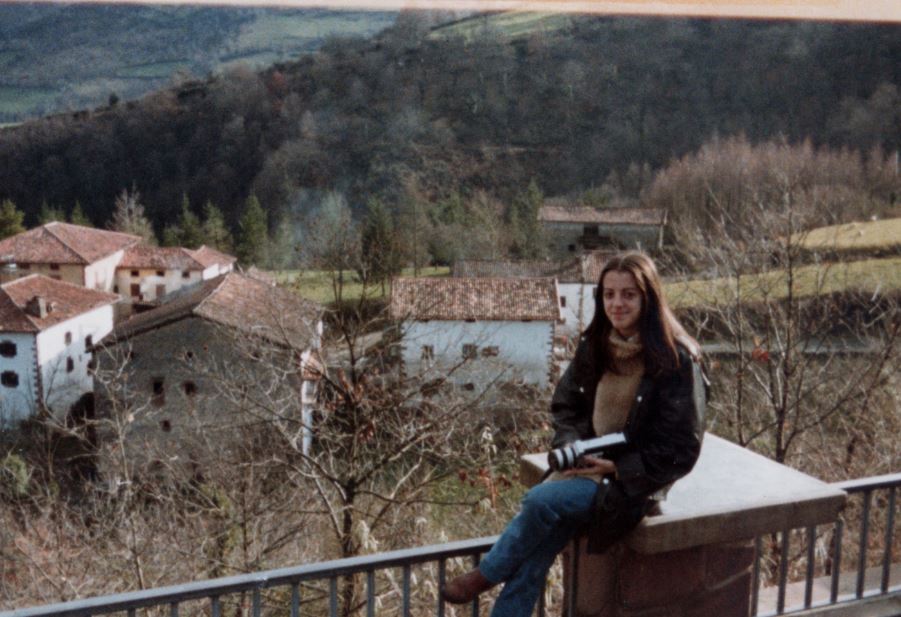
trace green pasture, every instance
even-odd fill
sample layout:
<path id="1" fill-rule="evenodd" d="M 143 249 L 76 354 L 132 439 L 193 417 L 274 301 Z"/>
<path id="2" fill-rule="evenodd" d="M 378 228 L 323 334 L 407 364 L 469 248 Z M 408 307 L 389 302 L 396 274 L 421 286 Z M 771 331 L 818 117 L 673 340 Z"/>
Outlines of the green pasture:
<path id="1" fill-rule="evenodd" d="M 791 287 L 796 297 L 808 297 L 847 291 L 861 291 L 869 293 L 896 291 L 901 289 L 901 257 L 818 264 L 802 266 L 795 269 Z M 665 291 L 670 302 L 674 308 L 689 308 L 698 306 L 735 304 L 739 299 L 743 302 L 752 303 L 768 300 L 784 299 L 789 293 L 789 279 L 785 271 L 775 270 L 770 272 L 723 278 L 672 282 L 665 284 Z"/>
<path id="2" fill-rule="evenodd" d="M 437 29 L 431 33 L 429 37 L 436 38 L 457 36 L 470 40 L 487 30 L 494 32 L 500 32 L 511 38 L 516 38 L 536 32 L 552 32 L 566 27 L 571 24 L 571 18 L 565 14 L 542 12 L 522 12 L 513 11 L 489 15 L 479 16 L 457 22 Z"/>
<path id="3" fill-rule="evenodd" d="M 311 271 L 289 270 L 275 273 L 276 278 L 281 284 L 295 288 L 302 297 L 321 303 L 330 303 L 334 301 L 333 280 L 337 279 L 337 272 L 323 271 Z M 348 300 L 359 299 L 364 290 L 355 272 L 343 272 L 343 299 Z M 449 267 L 431 267 L 419 269 L 419 276 L 434 277 L 449 276 Z M 366 290 L 368 296 L 377 298 L 382 297 L 380 286 L 371 286 Z M 412 277 L 415 273 L 411 267 L 402 271 L 402 276 Z M 389 293 L 389 285 L 385 284 L 385 291 Z"/>
<path id="4" fill-rule="evenodd" d="M 883 220 L 860 222 L 855 222 L 839 225 L 817 228 L 798 236 L 802 246 L 810 250 L 835 250 L 840 251 L 861 250 L 882 250 L 901 247 L 901 217 Z"/>
<path id="5" fill-rule="evenodd" d="M 337 12 L 333 14 L 316 14 L 310 16 L 273 13 L 262 14 L 253 21 L 243 26 L 235 44 L 236 49 L 278 50 L 288 48 L 298 51 L 312 47 L 314 42 L 332 34 L 367 36 L 393 22 L 394 16 L 388 13 L 369 13 Z"/>

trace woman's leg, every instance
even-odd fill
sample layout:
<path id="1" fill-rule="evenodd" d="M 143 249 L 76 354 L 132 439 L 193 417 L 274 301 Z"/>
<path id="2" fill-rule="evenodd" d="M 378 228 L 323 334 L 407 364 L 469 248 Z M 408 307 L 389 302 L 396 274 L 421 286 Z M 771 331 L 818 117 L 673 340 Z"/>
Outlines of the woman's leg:
<path id="1" fill-rule="evenodd" d="M 520 513 L 512 519 L 501 536 L 479 565 L 482 575 L 493 583 L 507 582 L 492 610 L 492 617 L 521 617 L 530 614 L 543 587 L 547 573 L 557 555 L 583 524 L 590 520 L 597 484 L 588 478 L 573 478 L 538 485 L 530 490 L 523 500 Z"/>

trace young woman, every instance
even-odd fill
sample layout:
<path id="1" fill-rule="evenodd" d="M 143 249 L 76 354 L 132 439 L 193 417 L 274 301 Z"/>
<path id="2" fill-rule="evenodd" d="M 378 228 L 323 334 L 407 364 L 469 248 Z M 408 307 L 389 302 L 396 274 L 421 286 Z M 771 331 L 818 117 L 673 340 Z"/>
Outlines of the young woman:
<path id="1" fill-rule="evenodd" d="M 690 471 L 699 455 L 704 424 L 705 388 L 698 362 L 699 348 L 674 317 L 662 295 L 661 282 L 653 261 L 642 253 L 632 252 L 613 257 L 603 268 L 599 281 L 595 317 L 581 339 L 573 359 L 557 386 L 551 404 L 555 433 L 551 446 L 556 448 L 580 439 L 615 432 L 625 432 L 629 449 L 614 461 L 585 456 L 579 468 L 563 472 L 562 477 L 533 487 L 524 497 L 520 512 L 510 523 L 477 568 L 448 582 L 442 592 L 445 601 L 466 604 L 497 583 L 506 583 L 492 610 L 491 617 L 522 617 L 530 615 L 555 557 L 578 532 L 587 531 L 589 552 L 602 552 L 633 529 L 673 482 Z"/>

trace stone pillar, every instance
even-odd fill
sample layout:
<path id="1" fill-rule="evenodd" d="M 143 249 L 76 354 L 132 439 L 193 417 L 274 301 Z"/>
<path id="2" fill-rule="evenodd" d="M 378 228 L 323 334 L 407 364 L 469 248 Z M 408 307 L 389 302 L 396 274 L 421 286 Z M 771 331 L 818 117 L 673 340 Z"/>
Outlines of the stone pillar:
<path id="1" fill-rule="evenodd" d="M 673 486 L 666 501 L 661 504 L 660 513 L 646 518 L 629 537 L 602 555 L 587 554 L 585 538 L 580 538 L 575 586 L 575 614 L 579 617 L 747 617 L 750 613 L 754 539 L 762 534 L 834 521 L 847 498 L 845 493 L 809 476 L 783 466 L 712 435 L 707 435 L 695 470 Z M 535 484 L 546 465 L 545 455 L 527 455 L 521 466 L 523 482 Z M 570 563 L 575 541 L 564 552 L 564 581 L 567 586 L 573 575 Z"/>

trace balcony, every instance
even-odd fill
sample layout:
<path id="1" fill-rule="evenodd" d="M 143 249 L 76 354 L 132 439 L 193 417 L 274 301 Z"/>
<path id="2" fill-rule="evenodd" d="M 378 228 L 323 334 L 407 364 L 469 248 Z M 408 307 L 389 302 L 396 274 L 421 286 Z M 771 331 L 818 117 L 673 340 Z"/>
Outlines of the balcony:
<path id="1" fill-rule="evenodd" d="M 607 616 L 682 614 L 716 617 L 731 615 L 863 616 L 878 617 L 901 614 L 901 540 L 895 532 L 897 496 L 901 473 L 827 485 L 709 435 L 697 470 L 675 486 L 660 515 L 647 518 L 617 552 L 619 578 L 603 575 L 603 563 L 572 548 L 564 554 L 565 585 L 551 580 L 536 611 L 538 615 Z M 444 606 L 436 592 L 449 574 L 469 568 L 493 545 L 494 536 L 325 562 L 0 613 L 0 617 L 119 615 L 207 615 L 364 616 L 487 615 L 490 611 L 490 596 L 463 608 Z M 613 581 L 615 602 L 600 612 L 591 609 L 600 580 Z M 541 458 L 525 457 L 524 479 L 540 470 Z M 700 576 L 693 576 L 692 569 L 700 567 Z"/>

